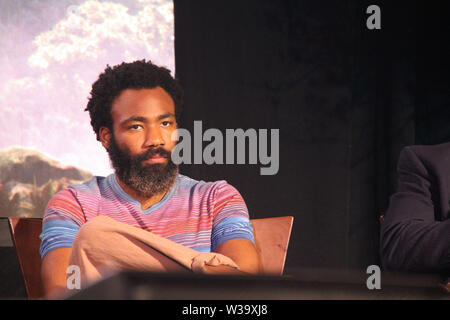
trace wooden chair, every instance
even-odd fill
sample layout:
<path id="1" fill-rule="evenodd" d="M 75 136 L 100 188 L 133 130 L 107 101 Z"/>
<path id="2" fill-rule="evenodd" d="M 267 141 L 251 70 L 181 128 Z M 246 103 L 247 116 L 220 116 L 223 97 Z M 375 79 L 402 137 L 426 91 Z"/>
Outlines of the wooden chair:
<path id="1" fill-rule="evenodd" d="M 293 216 L 286 216 L 284 217 L 279 217 L 260 219 L 252 219 L 251 222 L 253 226 L 256 246 L 259 253 L 264 274 L 271 275 L 282 275 L 284 270 L 285 261 L 293 223 Z"/>
<path id="2" fill-rule="evenodd" d="M 43 285 L 41 279 L 41 259 L 39 251 L 40 244 L 40 240 L 39 236 L 42 231 L 42 219 L 37 218 L 17 218 L 9 217 L 9 224 L 12 237 L 16 250 L 27 293 L 29 299 L 36 299 L 44 297 Z M 261 258 L 264 274 L 273 275 L 283 275 L 285 260 L 293 222 L 293 216 L 286 217 L 280 217 L 260 219 L 252 219 L 251 222 L 253 226 L 256 246 Z"/>
<path id="3" fill-rule="evenodd" d="M 40 240 L 39 236 L 42 231 L 42 219 L 37 218 L 18 218 L 8 217 L 11 234 L 16 251 L 28 298 L 31 299 L 36 299 L 44 297 L 44 292 L 41 277 L 41 259 L 39 251 L 40 244 Z"/>

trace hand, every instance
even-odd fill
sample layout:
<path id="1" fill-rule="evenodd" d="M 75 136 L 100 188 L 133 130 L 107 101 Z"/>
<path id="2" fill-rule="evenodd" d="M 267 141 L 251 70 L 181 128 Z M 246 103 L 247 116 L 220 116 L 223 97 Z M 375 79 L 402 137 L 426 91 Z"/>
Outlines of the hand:
<path id="1" fill-rule="evenodd" d="M 216 266 L 205 265 L 203 268 L 205 274 L 217 274 L 236 275 L 249 275 L 249 273 L 247 273 L 238 269 L 228 266 L 224 265 L 220 265 Z"/>

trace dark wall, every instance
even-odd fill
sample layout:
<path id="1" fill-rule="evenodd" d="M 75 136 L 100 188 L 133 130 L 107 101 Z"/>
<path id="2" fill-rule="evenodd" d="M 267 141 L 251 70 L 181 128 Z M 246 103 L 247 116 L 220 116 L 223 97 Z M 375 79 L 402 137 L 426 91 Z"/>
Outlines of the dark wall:
<path id="1" fill-rule="evenodd" d="M 444 107 L 449 107 L 448 55 L 439 51 L 445 46 L 448 50 L 448 26 L 441 12 L 429 2 L 399 1 L 376 1 L 381 8 L 382 30 L 366 29 L 366 9 L 373 1 L 303 1 L 299 0 L 285 1 L 251 0 L 241 1 L 175 0 L 175 36 L 176 74 L 185 89 L 185 109 L 180 126 L 192 130 L 194 120 L 203 120 L 203 129 L 250 128 L 280 129 L 280 170 L 275 176 L 260 176 L 260 165 L 182 165 L 181 172 L 197 179 L 210 180 L 225 179 L 242 193 L 252 218 L 293 215 L 295 219 L 286 268 L 309 267 L 359 268 L 378 263 L 379 216 L 387 208 L 389 196 L 395 188 L 395 165 L 401 147 L 417 142 L 433 143 L 450 137 L 446 123 L 450 114 Z M 435 96 L 435 82 L 440 84 L 440 97 Z M 445 35 L 447 44 L 441 44 Z"/>
<path id="2" fill-rule="evenodd" d="M 449 123 L 450 115 L 450 24 L 448 13 L 450 10 L 448 2 L 440 1 L 432 1 L 428 3 L 424 1 L 419 11 L 417 25 L 417 51 L 418 57 L 416 67 L 417 76 L 416 107 L 416 143 L 421 144 L 433 144 L 446 142 L 450 141 L 450 127 Z"/>

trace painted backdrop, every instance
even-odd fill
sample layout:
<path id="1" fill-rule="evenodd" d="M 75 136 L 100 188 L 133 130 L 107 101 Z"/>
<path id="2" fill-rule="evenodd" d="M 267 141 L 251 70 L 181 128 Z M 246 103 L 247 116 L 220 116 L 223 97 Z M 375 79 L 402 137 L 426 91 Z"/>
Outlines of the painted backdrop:
<path id="1" fill-rule="evenodd" d="M 47 202 L 53 194 L 70 183 L 88 179 L 93 175 L 106 175 L 112 172 L 107 155 L 95 137 L 91 127 L 88 113 L 84 111 L 92 84 L 106 66 L 145 58 L 167 67 L 174 72 L 174 31 L 173 4 L 171 0 L 49 0 L 43 1 L 21 0 L 2 0 L 0 7 L 0 216 L 26 216 L 41 217 Z"/>

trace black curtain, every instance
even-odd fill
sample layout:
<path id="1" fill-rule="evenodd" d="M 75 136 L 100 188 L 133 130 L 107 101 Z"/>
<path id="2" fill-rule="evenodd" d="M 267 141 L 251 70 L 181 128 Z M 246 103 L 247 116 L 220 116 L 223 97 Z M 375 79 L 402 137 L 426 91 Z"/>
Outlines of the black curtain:
<path id="1" fill-rule="evenodd" d="M 203 128 L 234 129 L 280 129 L 279 172 L 272 176 L 260 175 L 260 165 L 181 165 L 181 173 L 207 181 L 223 179 L 236 187 L 244 197 L 252 218 L 294 215 L 295 219 L 285 271 L 299 267 L 360 268 L 379 263 L 379 217 L 386 209 L 390 195 L 395 189 L 395 170 L 398 154 L 403 146 L 418 143 L 435 143 L 448 140 L 449 136 L 448 24 L 444 19 L 444 2 L 394 1 L 355 1 L 249 0 L 243 1 L 175 0 L 175 40 L 176 74 L 185 90 L 185 107 L 180 126 L 193 131 L 193 120 L 202 120 Z M 381 8 L 381 30 L 370 30 L 366 27 L 367 7 L 375 3 Z"/>

